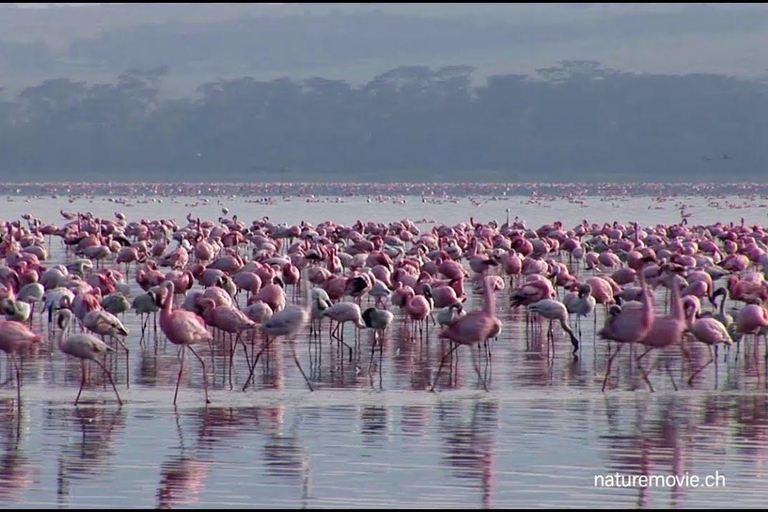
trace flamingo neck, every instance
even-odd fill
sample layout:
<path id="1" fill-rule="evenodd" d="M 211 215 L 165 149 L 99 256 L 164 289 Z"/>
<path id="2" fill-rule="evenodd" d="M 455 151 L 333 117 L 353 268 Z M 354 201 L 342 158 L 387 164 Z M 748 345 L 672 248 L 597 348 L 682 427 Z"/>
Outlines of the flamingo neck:
<path id="1" fill-rule="evenodd" d="M 484 306 L 483 311 L 488 314 L 493 315 L 495 312 L 495 295 L 493 292 L 491 283 L 493 281 L 489 278 L 487 278 L 485 283 L 484 298 Z"/>
<path id="2" fill-rule="evenodd" d="M 652 291 L 649 290 L 644 281 L 643 281 L 642 285 L 643 291 L 643 312 L 642 316 L 643 324 L 647 326 L 651 324 L 653 320 L 654 315 L 653 308 L 653 298 Z"/>
<path id="3" fill-rule="evenodd" d="M 722 318 L 723 317 L 724 319 L 724 307 L 726 298 L 726 294 L 724 292 L 722 295 L 721 302 L 719 306 L 719 312 Z"/>
<path id="4" fill-rule="evenodd" d="M 57 344 L 60 349 L 64 343 L 64 336 L 68 329 L 71 321 L 72 320 L 72 316 L 71 315 L 67 315 L 67 317 L 60 333 L 59 334 Z"/>
<path id="5" fill-rule="evenodd" d="M 670 310 L 671 316 L 677 319 L 683 319 L 684 321 L 685 315 L 682 306 L 682 302 L 680 296 L 680 292 L 679 288 L 676 283 L 672 282 L 672 291 Z"/>
<path id="6" fill-rule="evenodd" d="M 163 311 L 170 313 L 172 304 L 174 290 L 172 286 L 165 287 L 166 291 L 167 289 L 167 294 L 164 299 L 162 307 Z"/>

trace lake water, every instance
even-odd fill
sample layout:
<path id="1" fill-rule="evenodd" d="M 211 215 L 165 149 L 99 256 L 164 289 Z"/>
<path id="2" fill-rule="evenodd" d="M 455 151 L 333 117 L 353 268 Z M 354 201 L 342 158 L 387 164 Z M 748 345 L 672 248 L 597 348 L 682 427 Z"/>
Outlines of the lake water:
<path id="1" fill-rule="evenodd" d="M 49 339 L 23 363 L 22 405 L 19 410 L 13 382 L 0 389 L 0 504 L 10 507 L 479 507 L 721 507 L 762 506 L 768 496 L 764 483 L 768 472 L 768 374 L 762 343 L 756 354 L 752 339 L 703 371 L 690 387 L 686 383 L 690 370 L 675 353 L 657 356 L 671 364 L 669 376 L 661 366 L 652 372 L 653 394 L 630 365 L 626 348 L 615 361 L 606 393 L 600 392 L 608 360 L 607 342 L 595 338 L 593 318 L 582 320 L 582 356 L 574 361 L 567 336 L 556 327 L 554 349 L 548 347 L 545 328 L 526 337 L 524 310 L 509 312 L 506 289 L 498 295 L 497 309 L 504 329 L 493 345 L 490 363 L 477 359 L 490 391 L 485 392 L 473 366 L 470 348 L 460 347 L 452 371 L 446 363 L 434 394 L 428 391 L 447 346 L 438 342 L 434 325 L 422 339 L 412 339 L 399 313 L 385 337 L 383 355 L 371 358 L 372 333 L 361 332 L 358 351 L 350 364 L 328 341 L 328 326 L 324 323 L 320 349 L 309 342 L 308 331 L 295 339 L 301 363 L 316 389 L 310 393 L 285 344 L 276 346 L 257 368 L 255 386 L 241 391 L 249 370 L 241 351 L 236 354 L 231 390 L 220 343 L 213 356 L 206 346 L 199 351 L 208 365 L 211 405 L 204 405 L 201 366 L 187 355 L 177 408 L 171 404 L 179 365 L 176 347 L 150 331 L 141 344 L 138 316 L 127 312 L 129 371 L 123 353 L 110 361 L 124 406 L 118 407 L 112 390 L 94 366 L 79 407 L 72 405 L 79 386 L 80 365 L 52 348 Z M 421 220 L 454 223 L 474 217 L 483 221 L 518 216 L 533 227 L 560 219 L 568 229 L 585 218 L 591 221 L 679 222 L 682 203 L 694 222 L 765 222 L 768 199 L 735 197 L 613 198 L 584 197 L 577 200 L 533 200 L 523 197 L 458 199 L 437 204 L 413 197 L 369 201 L 366 197 L 322 198 L 256 203 L 260 198 L 148 198 L 16 198 L 7 199 L 1 219 L 9 221 L 28 211 L 46 222 L 64 223 L 58 210 L 88 212 L 107 217 L 120 210 L 131 220 L 160 217 L 216 219 L 224 206 L 246 223 L 266 215 L 274 222 L 366 221 Z M 717 487 L 669 486 L 595 487 L 595 475 L 722 476 Z M 67 261 L 58 238 L 53 240 L 51 263 Z M 692 345 L 696 368 L 708 360 L 706 347 Z M 0 380 L 12 375 L 2 357 Z M 469 310 L 480 307 L 474 294 L 465 304 Z M 44 333 L 48 328 L 36 317 L 33 328 Z M 346 326 L 345 341 L 354 340 L 353 326 Z M 135 294 L 140 292 L 132 270 L 129 279 Z M 605 311 L 598 306 L 597 324 L 602 325 Z"/>

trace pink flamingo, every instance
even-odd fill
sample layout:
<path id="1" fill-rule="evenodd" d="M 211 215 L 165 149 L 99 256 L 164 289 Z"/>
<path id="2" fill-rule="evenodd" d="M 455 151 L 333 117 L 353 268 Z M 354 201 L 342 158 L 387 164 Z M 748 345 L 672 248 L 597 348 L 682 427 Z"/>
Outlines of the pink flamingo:
<path id="1" fill-rule="evenodd" d="M 278 276 L 272 279 L 274 282 L 264 286 L 254 295 L 252 295 L 248 302 L 250 303 L 258 301 L 261 301 L 269 305 L 273 312 L 277 312 L 283 309 L 286 304 L 286 299 L 283 287 L 278 283 L 282 283 L 282 281 Z"/>
<path id="2" fill-rule="evenodd" d="M 685 312 L 686 316 L 687 330 L 692 333 L 697 340 L 707 345 L 709 350 L 710 360 L 692 374 L 688 382 L 689 386 L 695 377 L 705 368 L 714 361 L 717 369 L 717 350 L 719 342 L 729 346 L 733 344 L 731 337 L 726 328 L 721 322 L 714 318 L 701 318 L 694 320 L 696 309 L 695 307 L 688 307 Z M 713 356 L 712 349 L 713 345 L 715 348 L 715 352 Z"/>
<path id="3" fill-rule="evenodd" d="M 541 279 L 529 277 L 529 280 L 521 286 L 511 292 L 510 301 L 510 308 L 514 309 L 521 305 L 527 306 L 544 299 L 550 298 L 554 298 L 556 294 L 551 282 L 544 278 Z M 528 311 L 526 307 L 526 332 L 531 319 Z"/>
<path id="4" fill-rule="evenodd" d="M 20 385 L 21 387 L 21 371 L 15 356 L 23 352 L 27 352 L 33 344 L 42 342 L 42 336 L 31 331 L 25 324 L 16 321 L 0 320 L 0 349 L 9 354 L 16 370 L 17 396 L 19 403 L 21 402 Z"/>
<path id="5" fill-rule="evenodd" d="M 640 365 L 641 359 L 653 349 L 662 349 L 675 344 L 680 344 L 681 350 L 685 350 L 682 345 L 683 335 L 687 326 L 680 293 L 680 288 L 675 282 L 673 273 L 667 271 L 666 280 L 669 288 L 671 288 L 670 311 L 669 315 L 654 318 L 647 333 L 637 341 L 647 347 L 646 351 L 636 359 L 644 379 L 652 391 L 654 390 L 647 376 L 653 368 L 646 373 Z M 671 376 L 668 363 L 666 367 Z M 676 390 L 676 385 L 672 379 L 673 385 Z"/>
<path id="6" fill-rule="evenodd" d="M 642 304 L 628 303 L 623 308 L 617 305 L 611 306 L 606 324 L 598 333 L 602 339 L 617 341 L 619 345 L 614 354 L 610 356 L 603 383 L 602 391 L 604 391 L 609 376 L 612 363 L 624 344 L 637 342 L 647 334 L 654 320 L 652 292 L 646 286 L 644 280 L 641 276 L 642 294 Z"/>
<path id="7" fill-rule="evenodd" d="M 196 314 L 185 310 L 179 309 L 172 311 L 172 303 L 174 292 L 174 286 L 172 282 L 166 280 L 161 286 L 162 305 L 160 315 L 160 326 L 162 331 L 171 342 L 182 346 L 181 363 L 173 402 L 175 406 L 184 363 L 185 348 L 189 348 L 202 365 L 205 396 L 206 403 L 211 403 L 208 398 L 206 369 L 204 361 L 194 350 L 191 345 L 197 343 L 212 341 L 212 336 L 206 329 L 204 320 Z"/>
<path id="8" fill-rule="evenodd" d="M 494 334 L 499 328 L 500 321 L 495 314 L 495 292 L 500 289 L 498 281 L 487 275 L 485 279 L 484 304 L 482 310 L 469 312 L 439 333 L 438 338 L 448 339 L 455 344 L 443 357 L 431 389 L 433 392 L 446 358 L 454 352 L 459 346 L 464 345 L 470 346 L 484 342 Z M 475 365 L 478 375 L 480 375 L 479 367 Z M 487 391 L 487 386 L 482 378 L 484 387 Z"/>
<path id="9" fill-rule="evenodd" d="M 111 373 L 99 360 L 99 356 L 103 355 L 114 350 L 105 343 L 92 335 L 85 333 L 78 334 L 65 338 L 64 335 L 68 328 L 73 316 L 72 312 L 67 309 L 61 309 L 57 316 L 57 323 L 61 329 L 57 343 L 58 347 L 63 353 L 77 358 L 81 360 L 81 381 L 79 390 L 74 405 L 78 404 L 86 378 L 85 365 L 85 360 L 90 360 L 98 364 L 107 375 L 114 390 L 119 403 L 122 407 L 122 402 L 113 380 Z"/>
<path id="10" fill-rule="evenodd" d="M 263 329 L 267 336 L 264 345 L 257 355 L 251 368 L 249 376 L 242 390 L 245 391 L 253 377 L 253 373 L 259 358 L 263 351 L 269 347 L 270 343 L 280 336 L 288 336 L 290 339 L 309 322 L 310 314 L 308 310 L 295 305 L 290 305 L 275 314 L 262 325 Z M 296 350 L 294 342 L 290 342 L 294 361 L 305 380 L 310 390 L 313 391 L 312 385 L 301 367 Z M 272 339 L 268 338 L 272 335 Z"/>
<path id="11" fill-rule="evenodd" d="M 235 348 L 239 340 L 242 343 L 243 349 L 250 368 L 250 362 L 245 344 L 241 339 L 241 335 L 243 331 L 255 329 L 258 325 L 253 321 L 244 313 L 235 307 L 231 306 L 217 306 L 213 300 L 208 298 L 204 298 L 200 300 L 200 304 L 203 308 L 203 317 L 206 323 L 224 332 L 237 335 L 234 343 L 231 347 L 229 366 L 230 374 L 230 390 L 232 386 L 231 378 Z"/>
<path id="12" fill-rule="evenodd" d="M 545 318 L 549 319 L 549 327 L 547 332 L 548 338 L 551 338 L 554 346 L 553 326 L 552 323 L 553 320 L 558 320 L 561 326 L 568 334 L 574 347 L 573 354 L 575 357 L 579 349 L 579 340 L 568 325 L 568 312 L 566 307 L 563 303 L 553 299 L 544 299 L 526 307 L 531 312 L 537 313 Z"/>
<path id="13" fill-rule="evenodd" d="M 245 290 L 249 295 L 249 296 L 259 292 L 262 286 L 262 280 L 256 273 L 241 270 L 241 271 L 233 275 L 232 279 L 238 288 L 238 291 Z"/>
<path id="14" fill-rule="evenodd" d="M 102 309 L 96 309 L 86 313 L 82 320 L 83 327 L 103 337 L 107 335 L 118 341 L 125 351 L 126 355 L 126 383 L 129 384 L 129 350 L 123 341 L 117 335 L 127 336 L 129 332 L 116 316 Z"/>
<path id="15" fill-rule="evenodd" d="M 409 294 L 406 300 L 403 308 L 413 323 L 413 334 L 415 338 L 416 321 L 418 323 L 420 336 L 424 335 L 422 326 L 426 318 L 430 316 L 433 309 L 431 287 L 427 286 L 424 291 L 424 295 Z"/>
<path id="16" fill-rule="evenodd" d="M 351 321 L 356 328 L 363 329 L 366 327 L 362 319 L 360 307 L 357 304 L 349 302 L 339 302 L 323 310 L 320 314 L 321 317 L 327 317 L 338 323 L 330 336 L 335 338 L 349 349 L 350 359 L 352 362 L 352 347 L 343 341 L 344 328 L 344 324 Z M 341 329 L 340 337 L 338 333 Z"/>

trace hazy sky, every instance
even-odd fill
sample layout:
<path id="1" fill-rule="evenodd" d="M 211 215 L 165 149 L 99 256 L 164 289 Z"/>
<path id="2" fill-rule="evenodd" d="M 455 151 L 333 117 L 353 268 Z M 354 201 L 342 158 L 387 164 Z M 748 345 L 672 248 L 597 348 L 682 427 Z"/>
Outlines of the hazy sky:
<path id="1" fill-rule="evenodd" d="M 624 70 L 673 74 L 698 73 L 721 73 L 756 77 L 768 74 L 768 4 L 357 4 L 90 4 L 38 4 L 24 4 L 25 9 L 14 9 L 12 4 L 0 5 L 0 64 L 2 64 L 2 42 L 44 43 L 65 55 L 71 41 L 140 25 L 169 26 L 168 30 L 190 37 L 195 37 L 182 24 L 192 27 L 250 16 L 310 15 L 320 17 L 330 12 L 343 13 L 379 12 L 425 18 L 432 21 L 428 26 L 413 24 L 410 29 L 417 38 L 451 37 L 457 25 L 462 33 L 451 46 L 449 38 L 440 48 L 426 51 L 416 42 L 408 52 L 386 51 L 388 33 L 378 34 L 380 51 L 370 58 L 330 56 L 331 64 L 294 66 L 291 62 L 284 70 L 263 65 L 257 69 L 233 68 L 231 76 L 248 74 L 265 80 L 285 73 L 297 77 L 318 75 L 361 83 L 388 69 L 405 64 L 441 65 L 468 64 L 478 67 L 478 75 L 505 73 L 532 73 L 537 68 L 551 66 L 562 60 L 586 59 Z M 327 29 L 319 23 L 313 39 L 297 34 L 277 44 L 312 47 Z M 469 44 L 489 33 L 494 34 L 481 44 Z M 78 13 L 76 20 L 62 14 L 64 10 Z M 351 35 L 349 46 L 357 43 Z M 55 9 L 39 8 L 56 5 Z"/>

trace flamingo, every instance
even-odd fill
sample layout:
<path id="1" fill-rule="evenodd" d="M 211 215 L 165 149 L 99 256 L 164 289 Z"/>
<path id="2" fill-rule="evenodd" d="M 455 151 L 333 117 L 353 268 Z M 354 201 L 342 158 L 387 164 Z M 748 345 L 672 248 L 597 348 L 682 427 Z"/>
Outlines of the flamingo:
<path id="1" fill-rule="evenodd" d="M 455 344 L 443 357 L 431 389 L 433 392 L 446 358 L 462 345 L 470 346 L 484 342 L 498 331 L 500 322 L 495 313 L 495 291 L 501 289 L 498 281 L 487 275 L 485 279 L 484 296 L 484 306 L 481 310 L 468 313 L 440 332 L 438 337 L 451 340 Z M 483 378 L 484 389 L 488 389 Z M 475 365 L 476 371 L 480 374 L 479 368 Z"/>
<path id="2" fill-rule="evenodd" d="M 73 313 L 67 309 L 61 309 L 57 315 L 57 324 L 61 329 L 57 344 L 59 350 L 66 354 L 77 358 L 81 360 L 81 374 L 82 376 L 80 386 L 74 405 L 77 406 L 85 383 L 85 362 L 88 360 L 93 361 L 100 366 L 107 375 L 109 379 L 117 398 L 119 405 L 122 406 L 122 402 L 113 380 L 111 373 L 102 363 L 98 358 L 109 352 L 115 351 L 101 340 L 92 335 L 85 333 L 78 334 L 65 338 L 64 336 L 68 329 L 73 317 Z"/>
<path id="3" fill-rule="evenodd" d="M 15 356 L 28 351 L 33 344 L 42 342 L 42 336 L 33 332 L 24 324 L 20 322 L 9 320 L 0 320 L 0 349 L 9 354 L 16 370 L 17 396 L 19 404 L 21 401 L 21 373 L 19 365 Z"/>
<path id="4" fill-rule="evenodd" d="M 451 325 L 460 318 L 467 314 L 460 302 L 456 302 L 447 307 L 440 309 L 435 316 L 437 323 L 443 327 Z"/>
<path id="5" fill-rule="evenodd" d="M 338 323 L 330 336 L 335 337 L 338 341 L 343 344 L 349 349 L 350 357 L 349 361 L 352 361 L 352 347 L 343 341 L 344 328 L 344 324 L 351 321 L 356 328 L 361 329 L 367 327 L 363 321 L 360 308 L 357 304 L 349 302 L 339 302 L 323 310 L 320 317 L 327 317 Z M 341 333 L 339 337 L 339 329 Z"/>
<path id="6" fill-rule="evenodd" d="M 612 305 L 604 327 L 598 333 L 602 339 L 617 341 L 619 345 L 615 352 L 610 356 L 602 387 L 603 392 L 610 374 L 611 364 L 625 343 L 633 343 L 638 341 L 646 335 L 654 319 L 653 308 L 653 296 L 651 291 L 646 287 L 644 278 L 640 277 L 643 292 L 641 304 L 630 303 L 624 306 Z"/>
<path id="7" fill-rule="evenodd" d="M 234 343 L 231 347 L 229 362 L 230 378 L 230 390 L 232 386 L 231 378 L 235 348 L 239 340 L 242 344 L 247 361 L 248 357 L 247 349 L 244 342 L 242 342 L 241 337 L 242 332 L 248 330 L 255 329 L 258 325 L 253 321 L 244 313 L 235 307 L 229 306 L 217 306 L 213 300 L 208 298 L 204 298 L 200 300 L 200 304 L 203 308 L 203 317 L 206 323 L 224 332 L 237 335 Z"/>
<path id="8" fill-rule="evenodd" d="M 585 317 L 594 311 L 596 304 L 596 300 L 591 294 L 592 289 L 590 284 L 584 284 L 578 287 L 578 294 L 566 304 L 567 312 L 576 315 L 580 338 L 582 334 L 581 327 L 581 317 Z"/>
<path id="9" fill-rule="evenodd" d="M 667 270 L 666 280 L 668 287 L 672 289 L 670 303 L 670 314 L 660 317 L 654 317 L 650 327 L 644 336 L 637 341 L 647 347 L 646 351 L 637 358 L 638 366 L 640 365 L 640 360 L 653 349 L 662 349 L 674 344 L 680 344 L 681 349 L 685 350 L 682 345 L 683 335 L 686 328 L 685 315 L 680 294 L 680 288 L 675 282 L 675 274 Z M 640 367 L 644 379 L 652 391 L 654 390 L 647 376 L 653 368 L 646 372 Z M 671 370 L 666 365 L 668 372 Z M 673 386 L 676 388 L 673 378 Z"/>
<path id="10" fill-rule="evenodd" d="M 83 318 L 82 323 L 85 328 L 103 337 L 107 335 L 118 341 L 125 351 L 126 355 L 126 383 L 129 384 L 129 350 L 123 341 L 117 335 L 127 336 L 129 331 L 116 316 L 102 309 L 89 311 Z"/>
<path id="11" fill-rule="evenodd" d="M 377 333 L 378 335 L 378 341 L 380 345 L 380 357 L 379 368 L 381 371 L 382 365 L 383 353 L 384 349 L 383 344 L 383 339 L 384 333 L 394 319 L 394 315 L 390 312 L 384 309 L 378 309 L 374 307 L 370 307 L 363 311 L 361 316 L 364 323 L 367 328 L 374 329 L 374 337 L 371 352 L 371 358 L 369 364 L 369 372 L 372 365 L 375 349 L 377 342 Z M 380 372 L 380 379 L 382 378 Z"/>
<path id="12" fill-rule="evenodd" d="M 172 310 L 172 303 L 174 291 L 174 284 L 168 280 L 161 284 L 162 305 L 160 313 L 160 326 L 162 331 L 172 343 L 182 346 L 181 363 L 174 396 L 173 404 L 176 404 L 180 380 L 183 373 L 185 349 L 189 349 L 200 362 L 203 372 L 205 403 L 211 403 L 208 398 L 206 370 L 204 361 L 194 350 L 191 345 L 198 343 L 210 343 L 213 338 L 206 328 L 204 320 L 197 314 L 182 309 Z"/>
<path id="13" fill-rule="evenodd" d="M 324 289 L 318 287 L 311 290 L 311 308 L 310 331 L 310 335 L 311 337 L 314 333 L 318 338 L 321 332 L 322 313 L 327 309 L 333 305 L 333 304 L 328 294 Z M 316 320 L 318 324 L 318 327 L 313 326 Z"/>
<path id="14" fill-rule="evenodd" d="M 5 314 L 6 320 L 13 320 L 21 322 L 26 322 L 30 317 L 31 309 L 29 304 L 9 298 L 0 300 L 0 307 Z"/>
<path id="15" fill-rule="evenodd" d="M 686 308 L 687 330 L 692 333 L 697 340 L 707 345 L 709 350 L 710 360 L 692 374 L 688 382 L 689 386 L 698 374 L 714 361 L 717 369 L 717 347 L 719 343 L 723 343 L 728 346 L 732 345 L 733 341 L 727 329 L 721 322 L 714 318 L 701 318 L 694 320 L 695 312 L 695 308 Z M 715 348 L 715 353 L 713 357 L 712 349 L 713 345 Z"/>
<path id="16" fill-rule="evenodd" d="M 419 330 L 420 336 L 423 336 L 422 325 L 425 319 L 431 315 L 434 306 L 431 287 L 428 285 L 423 289 L 424 295 L 416 295 L 409 291 L 403 308 L 411 320 L 413 325 L 413 336 L 415 337 L 416 322 L 419 322 Z"/>
<path id="17" fill-rule="evenodd" d="M 156 313 L 160 311 L 160 308 L 157 303 L 158 299 L 154 291 L 151 290 L 135 297 L 131 305 L 131 309 L 134 309 L 140 316 L 142 322 L 141 335 L 142 333 L 141 340 L 143 340 L 149 318 L 149 314 L 152 313 L 155 318 L 155 332 L 156 330 Z M 145 319 L 144 315 L 147 315 Z"/>
<path id="18" fill-rule="evenodd" d="M 569 335 L 574 348 L 573 353 L 575 357 L 579 349 L 579 340 L 568 325 L 568 312 L 566 306 L 562 303 L 553 299 L 543 299 L 527 307 L 529 312 L 537 313 L 545 318 L 549 319 L 548 338 L 552 337 L 553 344 L 554 342 L 552 327 L 552 320 L 558 320 L 561 326 Z"/>
<path id="19" fill-rule="evenodd" d="M 259 358 L 263 351 L 268 348 L 271 342 L 279 336 L 286 336 L 290 339 L 309 322 L 310 314 L 308 310 L 292 304 L 277 312 L 268 320 L 263 325 L 263 329 L 267 336 L 264 345 L 257 355 L 251 368 L 249 376 L 243 388 L 245 390 L 253 377 L 253 373 Z M 290 342 L 294 361 L 305 380 L 310 390 L 313 391 L 313 388 L 302 368 L 299 361 L 294 342 Z M 272 335 L 272 340 L 268 337 Z"/>

